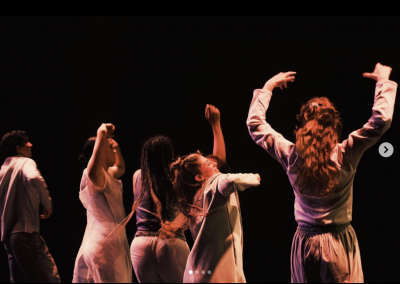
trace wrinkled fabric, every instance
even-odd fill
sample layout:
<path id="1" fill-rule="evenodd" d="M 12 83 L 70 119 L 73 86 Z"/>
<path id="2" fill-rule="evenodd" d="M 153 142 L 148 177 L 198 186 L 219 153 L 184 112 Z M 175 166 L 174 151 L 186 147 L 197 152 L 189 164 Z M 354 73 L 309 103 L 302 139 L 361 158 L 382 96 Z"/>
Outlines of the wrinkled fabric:
<path id="1" fill-rule="evenodd" d="M 18 233 L 12 234 L 10 238 L 4 243 L 5 250 L 7 254 L 10 268 L 10 283 L 60 283 L 60 279 L 57 266 L 56 265 L 43 238 L 36 232 L 31 234 L 27 233 Z"/>
<path id="2" fill-rule="evenodd" d="M 362 267 L 359 245 L 355 231 L 349 223 L 338 227 L 331 230 L 331 232 L 312 228 L 298 228 L 293 240 L 291 261 L 292 279 L 292 283 L 364 283 L 364 277 Z"/>
<path id="3" fill-rule="evenodd" d="M 353 205 L 353 184 L 358 165 L 365 151 L 377 143 L 385 132 L 390 128 L 393 118 L 397 87 L 397 83 L 387 80 L 376 83 L 374 104 L 372 110 L 372 115 L 366 124 L 360 129 L 351 133 L 347 139 L 337 145 L 331 154 L 331 160 L 335 162 L 340 171 L 339 183 L 334 190 L 335 194 L 325 197 L 314 197 L 301 194 L 296 184 L 299 168 L 299 157 L 297 153 L 295 144 L 287 140 L 279 133 L 274 130 L 266 121 L 266 114 L 272 98 L 272 93 L 265 90 L 255 90 L 247 122 L 248 129 L 253 140 L 281 164 L 287 174 L 295 195 L 295 218 L 300 227 L 317 227 L 338 226 L 350 223 L 352 219 Z M 338 239 L 327 234 L 318 235 L 312 238 L 302 238 L 298 231 L 293 242 L 294 250 L 292 254 L 292 273 L 293 281 L 305 282 L 318 281 L 361 281 L 363 277 L 357 239 L 352 228 L 348 228 L 345 234 Z"/>
<path id="4" fill-rule="evenodd" d="M 52 208 L 52 202 L 45 182 L 38 169 L 36 164 L 32 159 L 22 156 L 14 156 L 6 159 L 0 170 L 0 215 L 1 241 L 5 241 L 14 233 L 31 233 L 35 232 L 40 233 L 40 203 L 46 209 Z"/>
<path id="5" fill-rule="evenodd" d="M 260 183 L 256 175 L 252 174 L 217 174 L 210 178 L 196 196 L 194 200 L 195 205 L 199 206 L 208 215 L 205 217 L 198 216 L 190 221 L 190 228 L 194 242 L 193 247 L 188 259 L 184 276 L 184 283 L 245 283 L 246 281 L 243 269 L 243 232 L 240 207 L 237 191 L 243 191 L 251 187 L 258 186 Z"/>
<path id="6" fill-rule="evenodd" d="M 331 155 L 331 159 L 340 169 L 339 185 L 334 189 L 335 195 L 324 197 L 317 197 L 307 196 L 300 193 L 295 183 L 297 178 L 299 157 L 297 153 L 295 144 L 287 140 L 279 133 L 274 130 L 266 121 L 266 114 L 272 98 L 272 93 L 268 91 L 259 89 L 255 90 L 248 117 L 247 124 L 250 134 L 255 143 L 262 147 L 274 158 L 280 163 L 287 174 L 295 195 L 295 218 L 299 225 L 308 226 L 340 225 L 352 222 L 353 198 L 353 185 L 357 167 L 365 151 L 375 145 L 386 131 L 390 128 L 393 116 L 397 89 L 397 83 L 387 80 L 376 83 L 374 104 L 372 110 L 372 115 L 366 124 L 360 129 L 351 133 L 348 138 L 336 146 Z"/>
<path id="7" fill-rule="evenodd" d="M 80 199 L 87 211 L 87 225 L 83 241 L 76 260 L 74 274 L 73 283 L 130 283 L 133 281 L 132 276 L 132 267 L 129 250 L 129 245 L 124 227 L 120 233 L 106 240 L 110 242 L 106 245 L 102 245 L 103 243 L 110 234 L 126 217 L 123 200 L 122 182 L 113 178 L 110 174 L 104 171 L 105 177 L 105 183 L 104 188 L 99 188 L 91 182 L 85 169 L 81 183 Z"/>
<path id="8" fill-rule="evenodd" d="M 161 222 L 157 215 L 156 211 L 156 207 L 152 199 L 149 189 L 147 188 L 143 197 L 136 211 L 136 222 L 137 232 L 141 233 L 144 232 L 149 232 L 158 233 L 161 228 Z M 141 170 L 137 170 L 133 176 L 134 190 L 134 202 L 138 199 L 141 193 L 142 189 L 142 177 Z M 166 220 L 172 222 L 181 212 L 177 202 L 166 202 L 167 209 L 170 213 Z M 185 241 L 186 241 L 184 231 L 177 237 Z"/>
<path id="9" fill-rule="evenodd" d="M 131 257 L 135 273 L 139 283 L 182 283 L 187 261 L 190 251 L 189 247 L 186 241 L 177 238 L 175 242 L 168 240 L 163 240 L 156 236 L 150 237 L 136 237 L 133 241 L 131 247 Z"/>

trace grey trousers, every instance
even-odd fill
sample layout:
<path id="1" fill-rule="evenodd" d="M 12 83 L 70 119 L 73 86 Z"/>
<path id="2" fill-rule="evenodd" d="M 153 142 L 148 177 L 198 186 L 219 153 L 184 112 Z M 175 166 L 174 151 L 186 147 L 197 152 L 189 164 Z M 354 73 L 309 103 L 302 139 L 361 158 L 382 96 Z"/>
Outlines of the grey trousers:
<path id="1" fill-rule="evenodd" d="M 356 234 L 350 223 L 345 225 L 323 228 L 298 228 L 293 240 L 291 261 L 292 283 L 364 283 L 364 277 L 362 268 L 360 250 Z"/>
<path id="2" fill-rule="evenodd" d="M 10 283 L 60 283 L 60 279 L 57 267 L 54 260 L 50 254 L 46 244 L 42 237 L 37 233 L 30 234 L 26 233 L 18 233 L 10 235 L 9 239 L 4 244 L 8 259 L 10 271 Z"/>
<path id="3" fill-rule="evenodd" d="M 177 238 L 174 244 L 169 240 L 161 240 L 157 237 L 148 236 L 150 237 L 136 237 L 133 241 L 131 247 L 131 256 L 134 270 L 139 283 L 182 283 L 188 257 L 190 253 L 190 250 L 187 242 Z"/>

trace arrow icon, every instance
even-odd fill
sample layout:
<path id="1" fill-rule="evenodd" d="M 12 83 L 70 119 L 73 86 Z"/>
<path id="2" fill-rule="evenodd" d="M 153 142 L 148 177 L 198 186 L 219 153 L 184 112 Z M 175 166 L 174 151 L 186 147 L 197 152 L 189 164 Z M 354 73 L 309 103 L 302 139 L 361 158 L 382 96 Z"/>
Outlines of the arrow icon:
<path id="1" fill-rule="evenodd" d="M 387 158 L 388 158 L 392 156 L 394 152 L 394 148 L 392 144 L 388 143 L 383 143 L 379 148 L 379 152 L 382 157 Z"/>

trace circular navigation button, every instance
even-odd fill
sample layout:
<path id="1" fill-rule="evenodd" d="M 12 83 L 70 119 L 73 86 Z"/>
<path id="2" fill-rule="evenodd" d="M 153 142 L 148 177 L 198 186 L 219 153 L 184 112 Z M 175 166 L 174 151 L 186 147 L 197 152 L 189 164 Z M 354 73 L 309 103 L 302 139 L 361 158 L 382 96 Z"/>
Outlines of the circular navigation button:
<path id="1" fill-rule="evenodd" d="M 392 156 L 394 152 L 394 148 L 392 144 L 388 143 L 384 143 L 380 145 L 379 151 L 380 155 L 385 158 L 388 158 Z"/>

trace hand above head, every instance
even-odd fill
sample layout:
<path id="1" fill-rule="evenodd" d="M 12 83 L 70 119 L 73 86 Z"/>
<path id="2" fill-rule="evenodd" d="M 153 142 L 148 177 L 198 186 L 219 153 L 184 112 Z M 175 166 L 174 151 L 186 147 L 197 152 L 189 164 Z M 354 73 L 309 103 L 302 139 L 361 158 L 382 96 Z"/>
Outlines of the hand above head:
<path id="1" fill-rule="evenodd" d="M 379 63 L 377 63 L 375 67 L 375 69 L 373 73 L 363 73 L 363 76 L 377 81 L 378 82 L 384 80 L 389 80 L 389 79 L 392 69 L 391 67 L 383 65 Z"/>
<path id="2" fill-rule="evenodd" d="M 207 105 L 205 111 L 205 116 L 207 120 L 210 124 L 215 125 L 219 123 L 220 123 L 220 119 L 221 117 L 219 109 L 212 105 Z"/>
<path id="3" fill-rule="evenodd" d="M 51 208 L 49 209 L 44 209 L 42 215 L 39 217 L 43 220 L 50 218 L 50 217 L 53 213 L 53 209 Z"/>
<path id="4" fill-rule="evenodd" d="M 108 137 L 114 137 L 115 127 L 113 124 L 105 123 L 103 123 L 98 130 L 98 133 L 102 132 L 107 134 Z"/>
<path id="5" fill-rule="evenodd" d="M 284 73 L 282 72 L 276 75 L 266 82 L 263 89 L 272 92 L 275 88 L 279 87 L 280 89 L 287 88 L 287 83 L 290 82 L 294 82 L 296 72 L 286 72 Z"/>

